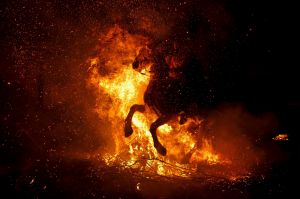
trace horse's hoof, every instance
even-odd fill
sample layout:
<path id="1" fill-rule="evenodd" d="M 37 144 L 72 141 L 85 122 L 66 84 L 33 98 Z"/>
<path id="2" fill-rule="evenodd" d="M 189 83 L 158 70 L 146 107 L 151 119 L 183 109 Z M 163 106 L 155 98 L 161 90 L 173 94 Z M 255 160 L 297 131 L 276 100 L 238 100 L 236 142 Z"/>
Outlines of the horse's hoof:
<path id="1" fill-rule="evenodd" d="M 180 116 L 179 123 L 181 125 L 182 125 L 186 123 L 187 121 L 187 116 L 184 114 L 180 114 L 179 118 Z"/>
<path id="2" fill-rule="evenodd" d="M 181 125 L 185 124 L 187 121 L 187 119 L 185 118 L 180 118 L 179 123 Z"/>
<path id="3" fill-rule="evenodd" d="M 129 125 L 125 125 L 124 131 L 125 133 L 125 137 L 128 137 L 132 135 L 133 131 L 132 127 Z"/>
<path id="4" fill-rule="evenodd" d="M 161 145 L 162 144 L 159 144 L 155 145 L 155 147 L 158 153 L 163 156 L 166 156 L 167 152 L 166 148 Z"/>

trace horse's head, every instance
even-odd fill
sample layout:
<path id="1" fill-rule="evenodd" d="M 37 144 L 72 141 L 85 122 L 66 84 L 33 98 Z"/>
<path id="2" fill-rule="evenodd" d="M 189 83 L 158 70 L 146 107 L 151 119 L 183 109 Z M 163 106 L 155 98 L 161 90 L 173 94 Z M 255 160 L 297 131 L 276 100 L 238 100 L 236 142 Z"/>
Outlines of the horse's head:
<path id="1" fill-rule="evenodd" d="M 136 70 L 141 73 L 145 73 L 145 71 L 150 71 L 150 68 L 153 61 L 151 53 L 151 50 L 147 47 L 145 47 L 141 49 L 138 54 L 134 61 L 133 60 L 132 67 L 135 71 Z"/>

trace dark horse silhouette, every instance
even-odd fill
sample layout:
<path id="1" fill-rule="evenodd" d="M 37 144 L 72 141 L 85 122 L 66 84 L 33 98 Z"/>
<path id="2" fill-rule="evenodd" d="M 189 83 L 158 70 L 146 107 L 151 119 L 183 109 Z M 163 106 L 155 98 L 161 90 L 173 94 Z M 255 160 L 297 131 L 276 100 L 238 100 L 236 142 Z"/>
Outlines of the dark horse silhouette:
<path id="1" fill-rule="evenodd" d="M 195 88 L 200 87 L 194 85 L 199 85 L 201 79 L 198 75 L 195 79 L 195 73 L 197 70 L 198 64 L 194 61 L 188 48 L 181 46 L 179 47 L 178 43 L 174 42 L 168 42 L 164 41 L 142 49 L 132 64 L 133 69 L 139 70 L 146 64 L 149 62 L 153 63 L 151 70 L 152 77 L 148 86 L 144 94 L 144 102 L 155 111 L 159 118 L 150 125 L 150 130 L 156 150 L 162 155 L 166 155 L 167 151 L 165 147 L 159 142 L 156 132 L 158 127 L 166 123 L 175 116 L 179 116 L 179 123 L 182 124 L 187 120 L 187 115 L 196 110 L 190 109 L 192 103 L 199 94 Z M 125 127 L 124 129 L 126 138 L 133 133 L 132 124 L 132 117 L 136 111 L 144 112 L 146 105 L 134 104 L 131 108 L 125 120 Z"/>
<path id="2" fill-rule="evenodd" d="M 211 11 L 212 4 L 206 2 L 200 6 L 198 0 L 195 4 L 190 4 L 188 8 L 183 6 L 181 11 L 175 14 L 171 24 L 159 25 L 164 22 L 164 18 L 151 22 L 156 18 L 151 16 L 149 22 L 155 28 L 145 28 L 138 23 L 134 23 L 136 20 L 129 24 L 129 30 L 134 34 L 138 33 L 150 38 L 153 43 L 141 50 L 132 65 L 134 69 L 139 70 L 149 62 L 153 63 L 151 70 L 152 77 L 144 95 L 144 102 L 157 113 L 158 119 L 151 124 L 150 129 L 153 139 L 155 148 L 162 155 L 166 155 L 166 150 L 159 141 L 156 134 L 156 129 L 161 125 L 167 122 L 174 116 L 180 115 L 179 123 L 184 123 L 186 117 L 194 114 L 206 118 L 205 115 L 218 104 L 227 90 L 228 84 L 223 82 L 231 76 L 223 63 L 225 55 L 230 48 L 224 48 L 231 37 L 232 21 L 229 14 L 221 2 L 214 2 L 213 5 L 221 5 L 217 13 Z M 142 105 L 134 104 L 131 108 L 125 120 L 125 137 L 130 136 L 133 132 L 131 124 L 132 117 L 136 111 L 143 112 L 146 106 Z M 224 71 L 229 77 L 221 75 Z M 207 127 L 205 122 L 203 128 Z M 195 104 L 196 108 L 190 105 Z"/>

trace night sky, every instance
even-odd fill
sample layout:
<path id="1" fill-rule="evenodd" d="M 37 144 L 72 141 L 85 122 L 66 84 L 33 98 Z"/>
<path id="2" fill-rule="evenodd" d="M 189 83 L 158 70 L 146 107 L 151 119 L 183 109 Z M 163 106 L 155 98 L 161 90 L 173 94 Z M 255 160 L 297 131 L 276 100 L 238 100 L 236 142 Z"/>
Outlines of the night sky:
<path id="1" fill-rule="evenodd" d="M 149 1 L 129 0 L 91 1 L 67 0 L 22 0 L 0 1 L 0 182 L 1 198 L 51 198 L 56 197 L 85 198 L 155 198 L 192 198 L 196 197 L 225 198 L 288 198 L 295 190 L 292 181 L 295 176 L 297 141 L 299 130 L 298 122 L 300 111 L 299 79 L 297 71 L 298 65 L 295 61 L 297 49 L 296 40 L 296 6 L 285 2 L 250 0 Z M 267 140 L 279 133 L 287 133 L 290 140 L 275 147 L 283 157 L 268 166 L 267 178 L 263 181 L 254 179 L 248 183 L 228 186 L 224 184 L 210 185 L 198 185 L 190 184 L 186 186 L 169 183 L 161 194 L 151 194 L 151 189 L 158 190 L 160 183 L 147 181 L 149 189 L 143 193 L 131 189 L 130 180 L 138 180 L 124 174 L 118 175 L 111 171 L 103 171 L 88 161 L 66 157 L 52 156 L 53 152 L 79 148 L 83 152 L 91 152 L 108 143 L 97 131 L 102 124 L 93 110 L 95 103 L 94 93 L 86 87 L 87 72 L 85 65 L 88 58 L 95 55 L 95 50 L 100 32 L 116 24 L 132 32 L 138 32 L 154 38 L 164 39 L 175 35 L 180 38 L 190 37 L 195 48 L 195 52 L 201 63 L 213 92 L 213 103 L 210 104 L 212 109 L 222 104 L 242 104 L 249 114 L 258 115 L 268 113 L 277 118 L 277 130 L 261 138 Z M 152 20 L 147 32 L 139 24 L 143 18 Z M 189 35 L 184 34 L 188 29 Z"/>

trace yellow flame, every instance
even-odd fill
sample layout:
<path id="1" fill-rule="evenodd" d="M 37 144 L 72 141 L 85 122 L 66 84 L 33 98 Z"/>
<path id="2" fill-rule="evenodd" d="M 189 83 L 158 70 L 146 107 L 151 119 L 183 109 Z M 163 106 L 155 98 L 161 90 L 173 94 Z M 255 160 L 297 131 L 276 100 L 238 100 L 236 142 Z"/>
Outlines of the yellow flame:
<path id="1" fill-rule="evenodd" d="M 210 141 L 206 139 L 203 139 L 202 145 L 202 149 L 200 150 L 196 150 L 191 158 L 191 162 L 207 161 L 207 162 L 211 164 L 215 164 L 218 163 L 219 159 L 219 155 L 214 153 L 214 151 L 212 147 L 212 145 Z"/>

